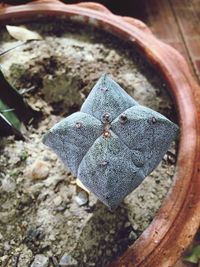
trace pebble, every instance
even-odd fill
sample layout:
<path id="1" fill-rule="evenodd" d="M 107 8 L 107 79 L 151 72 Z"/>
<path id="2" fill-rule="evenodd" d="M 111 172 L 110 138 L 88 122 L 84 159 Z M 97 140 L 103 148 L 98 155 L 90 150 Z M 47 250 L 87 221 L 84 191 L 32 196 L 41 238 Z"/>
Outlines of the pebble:
<path id="1" fill-rule="evenodd" d="M 84 191 L 80 191 L 75 198 L 76 203 L 80 206 L 86 205 L 88 202 L 88 194 Z"/>
<path id="2" fill-rule="evenodd" d="M 65 254 L 61 257 L 59 264 L 60 267 L 77 267 L 78 265 L 78 263 L 71 255 Z"/>
<path id="3" fill-rule="evenodd" d="M 49 240 L 54 241 L 57 239 L 55 237 L 52 233 L 49 237 Z"/>
<path id="4" fill-rule="evenodd" d="M 132 230 L 129 234 L 128 239 L 129 237 L 129 240 L 133 242 L 134 241 L 137 239 L 137 234 L 133 231 Z"/>
<path id="5" fill-rule="evenodd" d="M 2 181 L 2 189 L 7 192 L 14 192 L 16 187 L 16 184 L 13 178 L 6 176 Z"/>
<path id="6" fill-rule="evenodd" d="M 9 266 L 7 265 L 9 258 L 9 256 L 7 255 L 5 255 L 0 258 L 1 260 L 2 266 Z"/>
<path id="7" fill-rule="evenodd" d="M 109 61 L 113 61 L 113 58 L 115 61 L 119 61 L 120 59 L 120 57 L 115 50 L 111 50 L 107 56 L 106 55 L 106 60 Z"/>
<path id="8" fill-rule="evenodd" d="M 71 221 L 67 221 L 67 225 L 70 226 L 74 223 Z"/>
<path id="9" fill-rule="evenodd" d="M 59 206 L 62 202 L 62 197 L 60 196 L 58 196 L 54 198 L 53 201 L 55 205 L 55 206 Z"/>
<path id="10" fill-rule="evenodd" d="M 9 251 L 11 248 L 11 247 L 8 241 L 7 240 L 4 244 L 4 249 L 5 251 Z"/>
<path id="11" fill-rule="evenodd" d="M 111 234 L 115 234 L 115 230 L 113 229 L 112 229 L 108 232 Z"/>
<path id="12" fill-rule="evenodd" d="M 31 260 L 32 262 L 32 257 L 33 255 L 31 250 L 30 250 L 25 246 L 23 246 L 23 251 L 20 253 L 17 267 L 21 267 L 30 266 Z M 16 249 L 15 251 L 17 252 Z"/>
<path id="13" fill-rule="evenodd" d="M 49 258 L 45 256 L 42 254 L 39 254 L 35 255 L 35 257 L 33 263 L 32 261 L 31 267 L 47 267 L 49 263 Z"/>
<path id="14" fill-rule="evenodd" d="M 47 163 L 41 160 L 36 160 L 32 165 L 27 171 L 28 172 L 28 176 L 32 178 L 30 179 L 37 180 L 41 180 L 47 178 L 47 177 L 49 173 L 49 167 Z"/>
<path id="15" fill-rule="evenodd" d="M 15 240 L 13 238 L 10 242 L 10 245 L 14 245 L 15 244 Z"/>
<path id="16" fill-rule="evenodd" d="M 131 224 L 128 220 L 124 225 L 125 228 L 127 228 L 131 226 Z"/>

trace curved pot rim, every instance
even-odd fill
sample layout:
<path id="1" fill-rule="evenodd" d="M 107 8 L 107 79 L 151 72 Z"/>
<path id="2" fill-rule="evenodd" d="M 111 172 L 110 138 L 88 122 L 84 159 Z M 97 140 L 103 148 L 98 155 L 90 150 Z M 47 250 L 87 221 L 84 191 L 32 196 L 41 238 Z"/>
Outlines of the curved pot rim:
<path id="1" fill-rule="evenodd" d="M 150 225 L 134 243 L 112 266 L 157 267 L 173 266 L 187 246 L 189 245 L 199 226 L 200 222 L 200 126 L 198 121 L 200 116 L 200 109 L 198 105 L 198 99 L 200 102 L 200 89 L 194 80 L 184 59 L 176 50 L 160 41 L 152 35 L 148 28 L 141 22 L 132 18 L 122 17 L 114 15 L 102 5 L 93 3 L 85 3 L 72 5 L 68 5 L 55 0 L 42 0 L 18 6 L 6 6 L 0 9 L 0 24 L 10 21 L 28 21 L 34 15 L 35 17 L 48 16 L 60 17 L 82 22 L 101 28 L 118 36 L 126 39 L 134 43 L 151 63 L 160 71 L 170 87 L 170 91 L 174 99 L 179 117 L 179 121 L 181 128 L 181 134 L 178 157 L 173 185 L 157 214 Z"/>

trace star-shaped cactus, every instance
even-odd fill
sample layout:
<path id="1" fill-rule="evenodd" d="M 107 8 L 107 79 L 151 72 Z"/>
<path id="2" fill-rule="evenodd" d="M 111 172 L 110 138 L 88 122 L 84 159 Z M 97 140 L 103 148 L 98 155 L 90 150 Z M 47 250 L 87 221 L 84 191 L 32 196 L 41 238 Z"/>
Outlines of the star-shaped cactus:
<path id="1" fill-rule="evenodd" d="M 143 180 L 158 164 L 166 152 L 170 144 L 176 137 L 178 133 L 178 126 L 173 123 L 165 117 L 149 108 L 140 105 L 130 96 L 114 81 L 106 75 L 103 75 L 94 87 L 83 104 L 80 111 L 73 114 L 62 120 L 53 127 L 44 137 L 43 142 L 55 151 L 57 154 L 69 168 L 73 174 L 79 178 L 84 185 L 112 210 L 116 208 L 126 195 L 133 191 Z"/>

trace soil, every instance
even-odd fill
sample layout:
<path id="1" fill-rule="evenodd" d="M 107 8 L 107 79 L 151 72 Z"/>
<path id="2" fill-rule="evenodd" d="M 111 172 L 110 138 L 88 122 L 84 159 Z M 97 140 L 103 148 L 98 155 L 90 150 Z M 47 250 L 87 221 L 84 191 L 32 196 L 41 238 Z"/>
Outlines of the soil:
<path id="1" fill-rule="evenodd" d="M 57 122 L 69 114 L 78 110 L 89 92 L 102 73 L 108 73 L 132 96 L 140 103 L 160 112 L 170 119 L 175 120 L 175 110 L 167 91 L 167 86 L 160 75 L 141 55 L 133 45 L 94 28 L 59 20 L 51 22 L 45 21 L 26 24 L 29 29 L 39 32 L 42 36 L 43 40 L 30 42 L 1 57 L 0 62 L 3 70 L 10 83 L 20 90 L 24 89 L 24 96 L 27 101 L 34 109 L 42 111 L 43 115 L 37 126 L 28 125 L 26 131 L 26 141 L 16 141 L 14 137 L 2 138 L 0 143 L 0 266 L 16 266 L 20 267 L 33 266 L 47 266 L 46 264 L 34 265 L 38 253 L 46 257 L 48 266 L 65 266 L 106 266 L 136 240 L 150 223 L 158 210 L 172 183 L 175 166 L 177 150 L 174 142 L 159 165 L 143 182 L 138 188 L 129 195 L 115 212 L 111 212 L 90 193 L 88 202 L 81 205 L 77 198 L 81 189 L 76 186 L 76 179 L 52 151 L 42 144 L 41 139 L 44 133 Z M 10 37 L 3 26 L 0 31 L 1 36 L 0 47 L 2 51 L 14 46 L 19 42 Z M 66 259 L 73 262 L 61 265 Z"/>

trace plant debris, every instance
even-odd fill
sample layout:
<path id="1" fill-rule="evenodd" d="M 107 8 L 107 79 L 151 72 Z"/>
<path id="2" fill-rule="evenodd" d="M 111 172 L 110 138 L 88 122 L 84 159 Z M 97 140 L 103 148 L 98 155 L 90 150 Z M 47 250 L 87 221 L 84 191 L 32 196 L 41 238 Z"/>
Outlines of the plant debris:
<path id="1" fill-rule="evenodd" d="M 25 42 L 25 41 L 36 40 L 40 40 L 43 38 L 37 32 L 31 31 L 25 27 L 23 26 L 16 26 L 6 25 L 6 28 L 8 32 L 11 36 L 17 40 Z"/>

